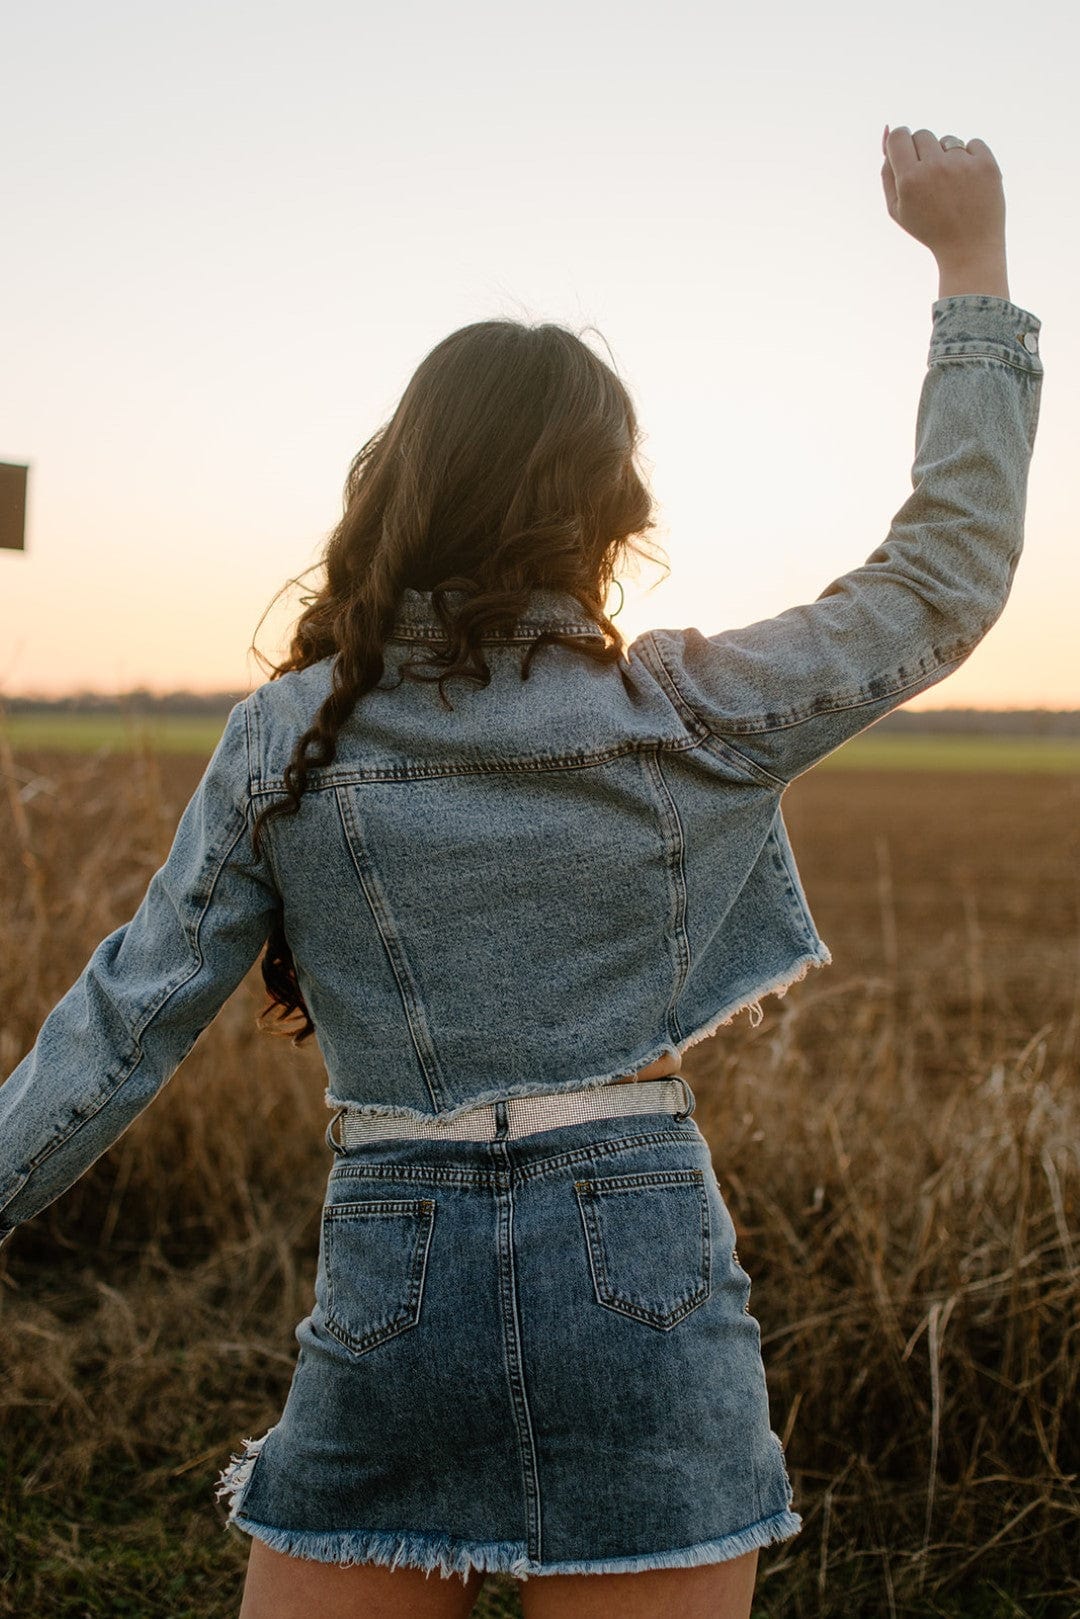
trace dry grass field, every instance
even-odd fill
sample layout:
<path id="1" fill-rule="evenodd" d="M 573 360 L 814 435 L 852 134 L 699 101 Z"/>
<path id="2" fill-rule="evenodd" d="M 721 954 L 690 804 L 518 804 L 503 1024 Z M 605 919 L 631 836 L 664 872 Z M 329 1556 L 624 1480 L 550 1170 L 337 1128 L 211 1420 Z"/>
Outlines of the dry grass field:
<path id="1" fill-rule="evenodd" d="M 1080 774 L 820 769 L 792 786 L 784 805 L 812 910 L 835 962 L 764 1006 L 757 1029 L 744 1016 L 689 1052 L 684 1064 L 754 1286 L 776 1430 L 784 1441 L 803 1534 L 761 1554 L 755 1613 L 760 1619 L 921 1615 L 1054 1618 L 1080 1614 L 1080 1063 Z M 18 1232 L 0 1256 L 0 1612 L 26 1619 L 229 1619 L 237 1612 L 247 1542 L 226 1534 L 213 1480 L 243 1436 L 262 1433 L 280 1414 L 295 1356 L 294 1324 L 310 1309 L 327 1154 L 320 1057 L 254 1029 L 264 998 L 256 966 L 152 1107 L 71 1191 Z M 167 847 L 205 758 L 138 750 L 127 757 L 19 750 L 6 761 L 0 804 L 0 1078 L 13 1068 L 98 941 L 133 912 Z M 519 1613 L 513 1586 L 490 1578 L 477 1615 Z"/>

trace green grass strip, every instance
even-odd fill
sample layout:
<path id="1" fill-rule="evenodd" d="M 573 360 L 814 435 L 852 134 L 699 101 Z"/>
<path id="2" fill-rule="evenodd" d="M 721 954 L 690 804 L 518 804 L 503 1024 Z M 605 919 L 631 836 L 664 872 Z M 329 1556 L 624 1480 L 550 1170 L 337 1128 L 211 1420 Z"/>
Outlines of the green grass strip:
<path id="1" fill-rule="evenodd" d="M 1043 772 L 1062 773 L 1080 772 L 1080 738 L 1007 735 L 879 734 L 872 726 L 868 732 L 856 737 L 823 760 L 817 768 L 828 769 Z M 15 714 L 7 718 L 6 730 L 13 750 L 52 750 L 83 753 L 128 752 L 147 745 L 162 753 L 197 755 L 208 758 L 223 730 L 224 719 L 179 715 L 139 718 L 107 715 Z"/>

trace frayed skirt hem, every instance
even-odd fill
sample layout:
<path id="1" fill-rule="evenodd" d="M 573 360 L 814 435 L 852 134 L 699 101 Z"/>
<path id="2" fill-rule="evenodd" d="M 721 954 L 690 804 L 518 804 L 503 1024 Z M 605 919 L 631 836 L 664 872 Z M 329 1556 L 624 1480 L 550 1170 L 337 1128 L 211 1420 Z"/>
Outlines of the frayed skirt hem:
<path id="1" fill-rule="evenodd" d="M 737 1532 L 696 1545 L 623 1557 L 550 1562 L 530 1560 L 523 1542 L 467 1542 L 446 1537 L 381 1531 L 308 1531 L 266 1526 L 236 1513 L 229 1518 L 226 1527 L 233 1526 L 285 1555 L 344 1566 L 367 1563 L 419 1569 L 428 1575 L 438 1569 L 442 1578 L 457 1574 L 464 1578 L 474 1571 L 506 1574 L 520 1579 L 547 1574 L 633 1573 L 656 1569 L 692 1567 L 729 1560 L 758 1548 L 793 1537 L 802 1530 L 802 1517 L 788 1509 L 761 1520 Z"/>

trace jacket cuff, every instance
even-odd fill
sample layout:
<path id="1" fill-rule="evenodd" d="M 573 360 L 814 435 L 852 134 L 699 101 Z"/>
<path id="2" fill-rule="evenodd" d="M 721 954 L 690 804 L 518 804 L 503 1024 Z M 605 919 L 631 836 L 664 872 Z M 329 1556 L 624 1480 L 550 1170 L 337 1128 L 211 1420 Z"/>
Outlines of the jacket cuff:
<path id="1" fill-rule="evenodd" d="M 928 357 L 928 364 L 949 356 L 983 356 L 1000 359 L 1040 377 L 1043 373 L 1043 364 L 1038 352 L 1041 321 L 1026 309 L 1000 297 L 975 293 L 950 296 L 932 303 L 933 327 Z"/>

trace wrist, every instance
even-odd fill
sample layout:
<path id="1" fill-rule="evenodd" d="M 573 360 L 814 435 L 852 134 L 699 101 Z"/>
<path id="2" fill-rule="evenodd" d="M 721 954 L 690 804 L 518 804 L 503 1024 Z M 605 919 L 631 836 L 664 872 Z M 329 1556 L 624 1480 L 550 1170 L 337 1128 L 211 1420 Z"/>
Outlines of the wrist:
<path id="1" fill-rule="evenodd" d="M 964 258 L 946 258 L 938 261 L 939 281 L 939 298 L 972 294 L 995 296 L 1010 301 L 1005 249 L 1001 248 Z"/>

